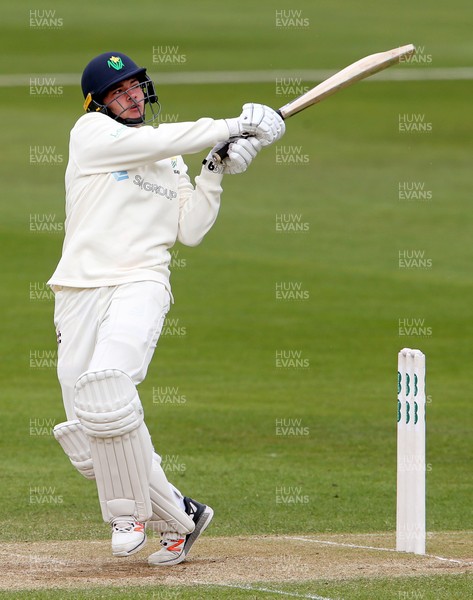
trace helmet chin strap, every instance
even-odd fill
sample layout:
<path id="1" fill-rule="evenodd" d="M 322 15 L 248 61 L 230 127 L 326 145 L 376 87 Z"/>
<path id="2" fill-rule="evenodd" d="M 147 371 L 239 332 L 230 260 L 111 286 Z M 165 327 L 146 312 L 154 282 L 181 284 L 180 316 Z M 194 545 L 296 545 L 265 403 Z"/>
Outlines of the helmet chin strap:
<path id="1" fill-rule="evenodd" d="M 142 117 L 133 119 L 122 119 L 121 117 L 117 116 L 113 119 L 115 120 L 121 124 L 132 127 L 138 126 L 144 123 L 145 122 L 144 115 Z"/>
<path id="2" fill-rule="evenodd" d="M 136 127 L 147 123 L 151 123 L 158 119 L 161 108 L 160 102 L 157 102 L 158 108 L 156 112 L 153 105 L 149 105 L 153 117 L 146 119 L 145 112 L 141 116 L 137 118 L 130 118 L 124 119 L 119 115 L 117 115 L 106 109 L 105 115 L 106 114 L 121 124 L 131 127 Z M 121 115 L 125 110 L 120 113 Z"/>

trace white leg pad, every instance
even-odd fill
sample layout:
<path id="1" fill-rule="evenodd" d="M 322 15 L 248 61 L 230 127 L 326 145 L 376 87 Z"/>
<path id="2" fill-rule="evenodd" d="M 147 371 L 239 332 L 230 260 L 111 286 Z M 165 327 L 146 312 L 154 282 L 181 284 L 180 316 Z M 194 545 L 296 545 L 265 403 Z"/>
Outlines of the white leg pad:
<path id="1" fill-rule="evenodd" d="M 186 535 L 193 532 L 195 525 L 193 519 L 186 514 L 182 509 L 178 507 L 175 500 L 166 476 L 161 466 L 161 458 L 155 453 L 153 458 L 153 462 L 150 477 L 150 485 L 149 490 L 151 501 L 153 514 L 151 522 L 148 525 L 155 531 L 171 531 Z"/>
<path id="2" fill-rule="evenodd" d="M 163 532 L 172 530 L 184 534 L 191 533 L 195 526 L 193 520 L 176 506 L 173 497 L 159 491 L 158 487 L 166 491 L 170 484 L 166 486 L 162 476 L 165 475 L 161 467 L 161 457 L 155 452 L 153 458 L 152 470 L 150 476 L 150 490 L 152 509 L 153 513 L 148 526 L 156 532 Z M 95 479 L 89 440 L 85 434 L 79 420 L 73 420 L 57 424 L 53 431 L 54 436 L 61 446 L 75 468 L 85 477 L 89 479 Z"/>
<path id="3" fill-rule="evenodd" d="M 82 475 L 88 479 L 95 479 L 93 464 L 91 454 L 89 441 L 83 430 L 79 420 L 74 420 L 61 423 L 55 426 L 53 430 L 53 434 L 55 438 L 59 443 L 70 460 L 72 464 Z"/>
<path id="4" fill-rule="evenodd" d="M 150 520 L 152 513 L 149 486 L 153 449 L 149 433 L 143 419 L 143 409 L 135 385 L 123 371 L 111 370 L 84 373 L 78 380 L 75 387 L 75 410 L 90 444 L 92 458 L 100 503 L 103 517 L 107 522 L 117 516 L 132 515 L 140 521 Z"/>

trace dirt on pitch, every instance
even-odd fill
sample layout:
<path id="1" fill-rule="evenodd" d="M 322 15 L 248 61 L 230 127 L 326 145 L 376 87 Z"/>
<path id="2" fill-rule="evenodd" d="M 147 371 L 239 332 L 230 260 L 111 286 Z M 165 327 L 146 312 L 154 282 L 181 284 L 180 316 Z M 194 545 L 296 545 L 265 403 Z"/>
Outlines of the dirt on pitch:
<path id="1" fill-rule="evenodd" d="M 423 556 L 394 552 L 395 541 L 393 534 L 310 535 L 220 537 L 216 538 L 203 536 L 195 546 L 186 562 L 172 567 L 152 567 L 147 565 L 147 556 L 158 549 L 158 539 L 151 539 L 143 551 L 129 558 L 113 558 L 110 553 L 110 544 L 106 541 L 74 541 L 5 543 L 0 550 L 2 566 L 0 573 L 0 589 L 7 590 L 31 589 L 90 588 L 96 586 L 171 585 L 219 584 L 246 585 L 258 582 L 295 582 L 366 577 L 387 577 L 428 575 L 473 572 L 473 537 L 470 531 L 428 534 L 427 555 Z"/>

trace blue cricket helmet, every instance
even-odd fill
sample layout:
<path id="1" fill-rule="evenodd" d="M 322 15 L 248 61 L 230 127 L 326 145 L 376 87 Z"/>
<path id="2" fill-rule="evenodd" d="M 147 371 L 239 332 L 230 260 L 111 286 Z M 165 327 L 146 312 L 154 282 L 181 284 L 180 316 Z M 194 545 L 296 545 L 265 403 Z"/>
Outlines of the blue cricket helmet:
<path id="1" fill-rule="evenodd" d="M 128 79 L 135 78 L 141 83 L 145 97 L 145 103 L 157 103 L 158 99 L 153 82 L 146 73 L 146 68 L 140 67 L 128 56 L 120 52 L 107 52 L 99 55 L 90 61 L 84 69 L 81 80 L 81 87 L 85 100 L 84 105 L 84 109 L 88 112 L 94 111 L 108 113 L 107 109 L 103 104 L 103 98 L 109 89 L 120 82 Z"/>

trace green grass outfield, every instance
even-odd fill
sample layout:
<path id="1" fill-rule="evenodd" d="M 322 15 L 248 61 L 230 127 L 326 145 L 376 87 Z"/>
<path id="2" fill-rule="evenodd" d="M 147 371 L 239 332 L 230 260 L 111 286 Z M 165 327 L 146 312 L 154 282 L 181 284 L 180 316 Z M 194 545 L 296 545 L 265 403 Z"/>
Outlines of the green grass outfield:
<path id="1" fill-rule="evenodd" d="M 416 578 L 398 578 L 394 580 L 368 580 L 360 578 L 350 582 L 321 581 L 314 585 L 301 584 L 297 585 L 280 584 L 276 587 L 272 585 L 256 585 L 239 588 L 214 585 L 202 586 L 189 589 L 181 585 L 171 589 L 158 586 L 151 589 L 148 587 L 104 589 L 94 588 L 84 591 L 49 590 L 45 591 L 25 592 L 20 596 L 25 600 L 97 600 L 110 600 L 114 598 L 144 600 L 205 600 L 209 599 L 224 600 L 251 600 L 257 598 L 273 600 L 283 597 L 323 599 L 329 595 L 331 599 L 348 598 L 352 600 L 362 600 L 378 598 L 397 598 L 429 600 L 463 600 L 471 597 L 471 578 L 461 575 L 452 577 L 445 576 Z M 11 600 L 20 597 L 7 592 L 0 592 L 0 599 Z"/>
<path id="2" fill-rule="evenodd" d="M 198 248 L 177 247 L 172 281 L 175 300 L 168 335 L 162 338 L 140 393 L 157 451 L 166 457 L 169 478 L 185 492 L 212 505 L 217 513 L 209 535 L 292 534 L 394 531 L 395 526 L 396 370 L 398 349 L 419 346 L 427 355 L 428 430 L 427 527 L 429 531 L 473 530 L 471 459 L 473 320 L 471 158 L 471 81 L 370 82 L 358 84 L 288 122 L 286 136 L 274 147 L 266 148 L 245 175 L 225 178 L 221 212 L 214 228 Z M 41 293 L 60 256 L 62 231 L 33 231 L 39 221 L 52 217 L 60 230 L 63 217 L 63 174 L 67 158 L 68 133 L 82 109 L 78 88 L 64 86 L 62 95 L 33 97 L 28 87 L 1 88 L 3 154 L 0 166 L 3 188 L 0 216 L 2 255 L 1 315 L 1 372 L 2 537 L 4 541 L 104 539 L 110 534 L 100 519 L 94 485 L 77 476 L 49 432 L 64 417 L 54 367 L 35 368 L 35 358 L 56 351 L 52 300 Z M 457 0 L 448 9 L 438 1 L 422 6 L 402 1 L 394 7 L 364 1 L 356 11 L 350 2 L 313 4 L 305 0 L 290 6 L 244 2 L 232 7 L 186 1 L 174 6 L 145 2 L 134 10 L 122 1 L 110 6 L 50 4 L 64 25 L 39 31 L 28 26 L 31 3 L 17 2 L 2 15 L 2 44 L 9 57 L 4 74 L 79 73 L 90 56 L 110 48 L 123 48 L 152 70 L 153 46 L 177 45 L 186 64 L 159 66 L 165 72 L 178 71 L 337 68 L 370 53 L 413 41 L 432 56 L 432 67 L 473 66 L 473 45 L 467 21 L 460 16 L 471 4 Z M 160 86 L 163 113 L 184 121 L 204 116 L 236 116 L 242 103 L 251 99 L 277 107 L 289 99 L 277 93 L 276 83 L 231 85 Z M 401 592 L 423 591 L 423 598 L 470 598 L 468 575 L 429 578 L 361 580 L 277 586 L 286 592 L 345 598 L 402 598 Z M 100 589 L 100 596 L 81 592 L 0 593 L 0 598 L 175 597 L 162 589 L 154 596 Z M 264 591 L 178 588 L 179 598 L 273 597 Z M 275 10 L 301 10 L 309 25 L 298 29 L 274 27 Z M 55 164 L 31 165 L 30 147 L 52 147 Z M 276 352 L 297 352 L 307 367 L 278 368 Z M 421 185 L 427 199 L 400 200 L 399 185 Z M 305 299 L 278 300 L 276 286 L 297 284 Z M 428 131 L 400 131 L 399 120 L 421 117 Z M 424 267 L 400 268 L 399 255 L 406 252 L 425 259 Z M 277 231 L 277 220 L 299 220 L 305 231 Z M 399 335 L 402 324 L 415 322 L 418 335 Z M 199 173 L 200 155 L 187 159 L 193 175 Z M 166 390 L 180 401 L 165 403 Z M 294 431 L 276 430 L 281 420 Z"/>

